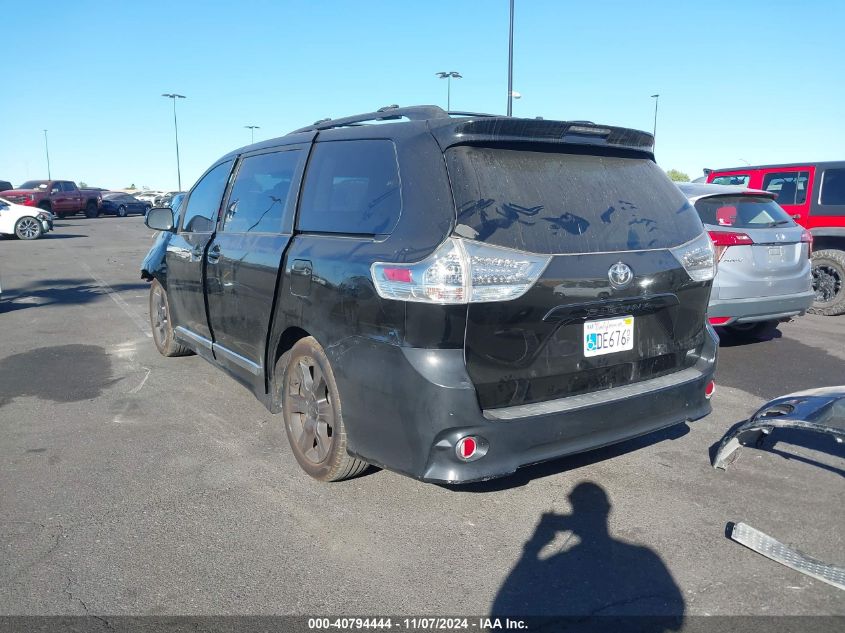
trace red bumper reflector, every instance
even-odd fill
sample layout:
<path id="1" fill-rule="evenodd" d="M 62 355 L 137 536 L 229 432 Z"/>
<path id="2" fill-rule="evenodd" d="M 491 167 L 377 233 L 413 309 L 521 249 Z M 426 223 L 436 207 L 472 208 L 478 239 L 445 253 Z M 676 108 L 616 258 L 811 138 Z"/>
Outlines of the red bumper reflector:
<path id="1" fill-rule="evenodd" d="M 384 274 L 385 278 L 390 281 L 406 283 L 411 283 L 412 281 L 411 271 L 409 269 L 401 268 L 384 268 Z"/>
<path id="2" fill-rule="evenodd" d="M 464 460 L 469 460 L 475 455 L 477 448 L 477 442 L 474 437 L 468 436 L 470 437 L 465 437 L 458 441 L 456 448 L 457 456 Z"/>
<path id="3" fill-rule="evenodd" d="M 705 388 L 705 398 L 710 399 L 715 392 L 716 386 L 714 380 L 710 380 L 707 384 Z"/>
<path id="4" fill-rule="evenodd" d="M 732 317 L 709 317 L 708 320 L 710 324 L 715 326 L 722 325 L 730 321 Z"/>

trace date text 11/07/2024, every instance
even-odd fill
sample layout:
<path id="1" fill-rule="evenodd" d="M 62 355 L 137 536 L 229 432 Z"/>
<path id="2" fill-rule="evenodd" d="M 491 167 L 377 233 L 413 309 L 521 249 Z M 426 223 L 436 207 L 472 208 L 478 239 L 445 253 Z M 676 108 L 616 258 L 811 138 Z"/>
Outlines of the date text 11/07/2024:
<path id="1" fill-rule="evenodd" d="M 357 617 L 353 618 L 344 618 L 308 618 L 308 626 L 309 630 L 380 630 L 420 631 L 509 630 L 527 630 L 528 626 L 525 621 L 518 619 L 487 617 L 467 618 L 429 617 L 391 618 L 384 617 L 374 618 Z"/>

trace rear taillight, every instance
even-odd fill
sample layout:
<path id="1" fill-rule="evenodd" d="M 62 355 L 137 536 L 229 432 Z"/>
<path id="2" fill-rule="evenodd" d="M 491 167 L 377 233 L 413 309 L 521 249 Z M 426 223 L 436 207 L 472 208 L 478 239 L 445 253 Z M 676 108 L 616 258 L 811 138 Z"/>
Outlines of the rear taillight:
<path id="1" fill-rule="evenodd" d="M 801 243 L 808 243 L 808 257 L 812 257 L 813 247 L 813 237 L 810 231 L 805 229 L 802 233 L 801 238 Z"/>
<path id="2" fill-rule="evenodd" d="M 378 262 L 371 265 L 371 272 L 376 290 L 382 298 L 441 304 L 460 304 L 512 300 L 521 296 L 535 283 L 551 260 L 551 256 L 543 256 L 484 244 L 451 236 L 439 246 L 432 254 L 420 262 L 408 264 Z"/>
<path id="3" fill-rule="evenodd" d="M 712 241 L 716 251 L 716 260 L 720 262 L 728 247 L 732 246 L 753 244 L 752 238 L 745 233 L 722 231 L 710 231 L 709 236 Z"/>
<path id="4" fill-rule="evenodd" d="M 700 236 L 680 246 L 670 249 L 673 255 L 681 263 L 688 274 L 693 281 L 706 281 L 711 280 L 715 277 L 716 263 L 715 252 L 713 244 L 705 232 Z"/>

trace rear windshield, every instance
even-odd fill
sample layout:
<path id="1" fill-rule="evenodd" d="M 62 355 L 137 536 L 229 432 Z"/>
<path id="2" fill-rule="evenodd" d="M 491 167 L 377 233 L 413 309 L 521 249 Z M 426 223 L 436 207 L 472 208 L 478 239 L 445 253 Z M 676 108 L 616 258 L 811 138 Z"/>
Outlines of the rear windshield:
<path id="1" fill-rule="evenodd" d="M 457 233 L 487 243 L 538 253 L 582 253 L 666 248 L 687 242 L 703 232 L 701 223 L 693 207 L 653 161 L 646 159 L 460 146 L 447 150 L 446 157 L 458 212 Z"/>
<path id="2" fill-rule="evenodd" d="M 49 181 L 26 181 L 18 188 L 23 190 L 30 189 L 46 190 Z"/>
<path id="3" fill-rule="evenodd" d="M 694 204 L 704 224 L 719 226 L 727 226 L 737 228 L 763 228 L 777 226 L 787 226 L 795 224 L 788 214 L 773 200 L 767 197 L 760 197 L 743 195 L 705 197 L 700 199 Z"/>

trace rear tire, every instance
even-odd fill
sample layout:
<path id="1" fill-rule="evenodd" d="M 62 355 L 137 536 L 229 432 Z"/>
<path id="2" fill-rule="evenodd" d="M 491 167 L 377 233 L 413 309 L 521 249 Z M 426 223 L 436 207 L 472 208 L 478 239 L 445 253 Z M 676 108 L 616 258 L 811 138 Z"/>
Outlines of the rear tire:
<path id="1" fill-rule="evenodd" d="M 163 356 L 170 357 L 189 355 L 193 353 L 189 348 L 176 342 L 170 317 L 169 304 L 166 291 L 156 278 L 151 283 L 149 304 L 151 325 L 154 342 L 158 350 Z"/>
<path id="2" fill-rule="evenodd" d="M 90 218 L 95 218 L 99 216 L 99 210 L 95 201 L 88 201 L 85 211 L 85 217 Z"/>
<path id="3" fill-rule="evenodd" d="M 816 299 L 809 312 L 816 314 L 831 316 L 838 315 L 845 313 L 845 251 L 834 249 L 825 249 L 814 252 L 812 257 L 813 287 L 816 292 Z"/>
<path id="4" fill-rule="evenodd" d="M 22 240 L 35 240 L 42 237 L 44 230 L 39 218 L 28 216 L 23 217 L 19 218 L 15 224 L 15 235 Z"/>
<path id="5" fill-rule="evenodd" d="M 347 437 L 342 415 L 341 399 L 329 361 L 319 343 L 312 337 L 305 337 L 294 344 L 290 351 L 284 354 L 277 363 L 274 375 L 281 378 L 278 395 L 282 404 L 282 414 L 288 439 L 293 453 L 301 468 L 313 478 L 324 482 L 338 481 L 357 476 L 368 467 L 367 462 L 350 456 L 347 451 Z"/>
<path id="6" fill-rule="evenodd" d="M 127 216 L 127 211 L 125 206 L 122 205 L 118 208 L 117 213 L 118 217 L 119 217 L 123 218 Z"/>

